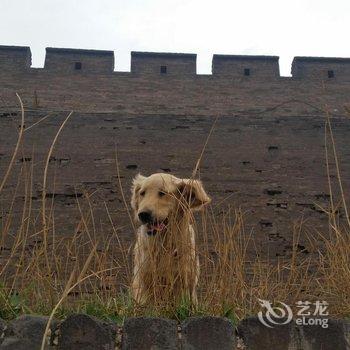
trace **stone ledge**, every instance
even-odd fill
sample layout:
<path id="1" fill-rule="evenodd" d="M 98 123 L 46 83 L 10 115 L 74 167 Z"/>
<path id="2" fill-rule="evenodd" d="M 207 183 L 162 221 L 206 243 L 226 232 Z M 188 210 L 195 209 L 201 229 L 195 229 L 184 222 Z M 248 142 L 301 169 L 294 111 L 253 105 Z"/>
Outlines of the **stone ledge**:
<path id="1" fill-rule="evenodd" d="M 230 350 L 320 350 L 350 350 L 350 321 L 329 319 L 329 328 L 323 328 L 319 326 L 298 326 L 293 323 L 283 326 L 277 326 L 273 329 L 263 326 L 256 317 L 250 317 L 241 321 L 235 329 L 229 319 L 218 317 L 192 317 L 179 324 L 176 321 L 162 318 L 142 317 L 129 318 L 125 322 L 123 328 L 110 322 L 106 322 L 84 314 L 74 314 L 61 321 L 54 321 L 47 337 L 45 349 L 68 350 L 86 349 L 91 350 L 147 350 L 151 349 L 168 350 L 178 349 L 187 350 L 211 349 Z M 0 350 L 39 350 L 48 318 L 39 316 L 24 315 L 10 322 L 0 320 L 1 340 Z"/>

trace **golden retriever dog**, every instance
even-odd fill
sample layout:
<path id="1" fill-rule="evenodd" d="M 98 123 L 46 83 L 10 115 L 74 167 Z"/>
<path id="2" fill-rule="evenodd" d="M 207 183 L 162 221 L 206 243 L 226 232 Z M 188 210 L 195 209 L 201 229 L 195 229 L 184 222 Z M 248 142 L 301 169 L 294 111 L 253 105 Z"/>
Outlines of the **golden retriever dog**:
<path id="1" fill-rule="evenodd" d="M 133 179 L 131 204 L 135 215 L 135 219 L 138 224 L 136 243 L 134 249 L 134 256 L 133 279 L 131 289 L 134 300 L 141 304 L 149 303 L 176 302 L 184 298 L 196 304 L 197 300 L 196 288 L 199 276 L 199 263 L 195 245 L 195 234 L 191 224 L 193 217 L 192 212 L 200 209 L 211 201 L 199 180 L 181 179 L 167 173 L 157 173 L 147 177 L 138 175 Z"/>

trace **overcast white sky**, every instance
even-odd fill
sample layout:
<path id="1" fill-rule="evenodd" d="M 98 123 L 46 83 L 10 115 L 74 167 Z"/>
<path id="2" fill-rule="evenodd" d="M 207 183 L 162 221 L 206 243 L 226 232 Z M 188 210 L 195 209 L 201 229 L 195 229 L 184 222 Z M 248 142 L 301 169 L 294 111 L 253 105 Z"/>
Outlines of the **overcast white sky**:
<path id="1" fill-rule="evenodd" d="M 0 0 L 0 45 L 24 45 L 32 47 L 33 67 L 43 67 L 45 47 L 61 47 L 114 50 L 116 58 L 116 70 L 128 71 L 130 67 L 130 50 L 197 53 L 197 73 L 211 73 L 211 62 L 212 54 L 237 54 L 276 55 L 280 56 L 281 75 L 289 75 L 292 56 L 331 56 L 350 57 L 350 0 L 239 0 L 109 0 Z"/>

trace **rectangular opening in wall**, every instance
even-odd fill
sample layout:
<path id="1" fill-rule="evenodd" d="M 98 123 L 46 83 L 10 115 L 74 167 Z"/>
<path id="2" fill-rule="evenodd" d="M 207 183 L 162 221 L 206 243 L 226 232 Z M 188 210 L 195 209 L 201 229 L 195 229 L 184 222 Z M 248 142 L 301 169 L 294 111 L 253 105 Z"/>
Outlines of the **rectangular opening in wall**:
<path id="1" fill-rule="evenodd" d="M 244 76 L 250 76 L 250 69 L 249 68 L 245 68 L 244 71 Z"/>
<path id="2" fill-rule="evenodd" d="M 74 65 L 75 69 L 76 70 L 81 70 L 82 68 L 82 63 L 80 62 L 75 62 L 75 67 Z"/>
<path id="3" fill-rule="evenodd" d="M 334 76 L 334 71 L 332 70 L 328 70 L 327 74 L 328 72 L 328 78 L 334 78 L 335 74 Z"/>
<path id="4" fill-rule="evenodd" d="M 167 66 L 161 66 L 160 69 L 160 73 L 162 74 L 166 74 L 167 72 Z"/>

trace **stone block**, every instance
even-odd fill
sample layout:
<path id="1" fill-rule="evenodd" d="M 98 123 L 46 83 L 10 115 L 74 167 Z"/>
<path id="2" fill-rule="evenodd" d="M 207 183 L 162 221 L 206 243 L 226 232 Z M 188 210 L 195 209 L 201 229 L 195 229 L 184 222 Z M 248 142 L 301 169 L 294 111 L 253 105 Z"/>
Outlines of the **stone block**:
<path id="1" fill-rule="evenodd" d="M 175 321 L 161 318 L 155 318 L 139 317 L 137 318 L 130 318 L 125 321 L 122 339 L 122 350 L 169 350 L 178 349 L 177 324 Z"/>
<path id="2" fill-rule="evenodd" d="M 1 319 L 0 320 L 0 344 L 2 343 L 4 338 L 6 329 L 7 329 L 7 325 L 5 321 Z"/>
<path id="3" fill-rule="evenodd" d="M 234 328 L 232 324 L 228 319 L 224 318 L 208 316 L 209 317 L 193 317 L 183 322 L 182 326 L 181 339 L 182 349 L 187 350 L 198 350 L 202 349 L 211 350 L 232 350 L 235 345 L 235 341 Z"/>
<path id="4" fill-rule="evenodd" d="M 1 349 L 12 350 L 35 350 L 40 349 L 45 329 L 48 321 L 48 317 L 35 316 L 27 315 L 22 315 L 15 320 L 9 323 L 8 327 L 4 330 L 4 339 L 1 345 Z M 56 322 L 53 322 L 47 335 L 46 344 L 46 349 L 50 349 L 52 330 L 54 329 Z"/>
<path id="5" fill-rule="evenodd" d="M 78 350 L 82 349 L 87 350 L 114 350 L 114 345 L 116 337 L 116 327 L 112 324 L 98 320 L 93 317 L 83 314 L 76 314 L 70 316 L 60 324 L 59 328 L 58 349 L 61 350 Z"/>
<path id="6" fill-rule="evenodd" d="M 342 320 L 334 320 L 328 319 L 328 328 L 324 328 L 319 325 L 315 326 L 300 326 L 300 332 L 302 348 L 304 350 L 320 350 L 318 349 L 327 350 L 350 350 L 350 322 Z"/>
<path id="7" fill-rule="evenodd" d="M 298 340 L 296 327 L 293 322 L 285 325 L 277 325 L 273 328 L 267 327 L 260 322 L 258 318 L 254 316 L 245 319 L 240 322 L 237 328 L 238 336 L 243 339 L 244 345 L 250 350 L 299 350 Z"/>

